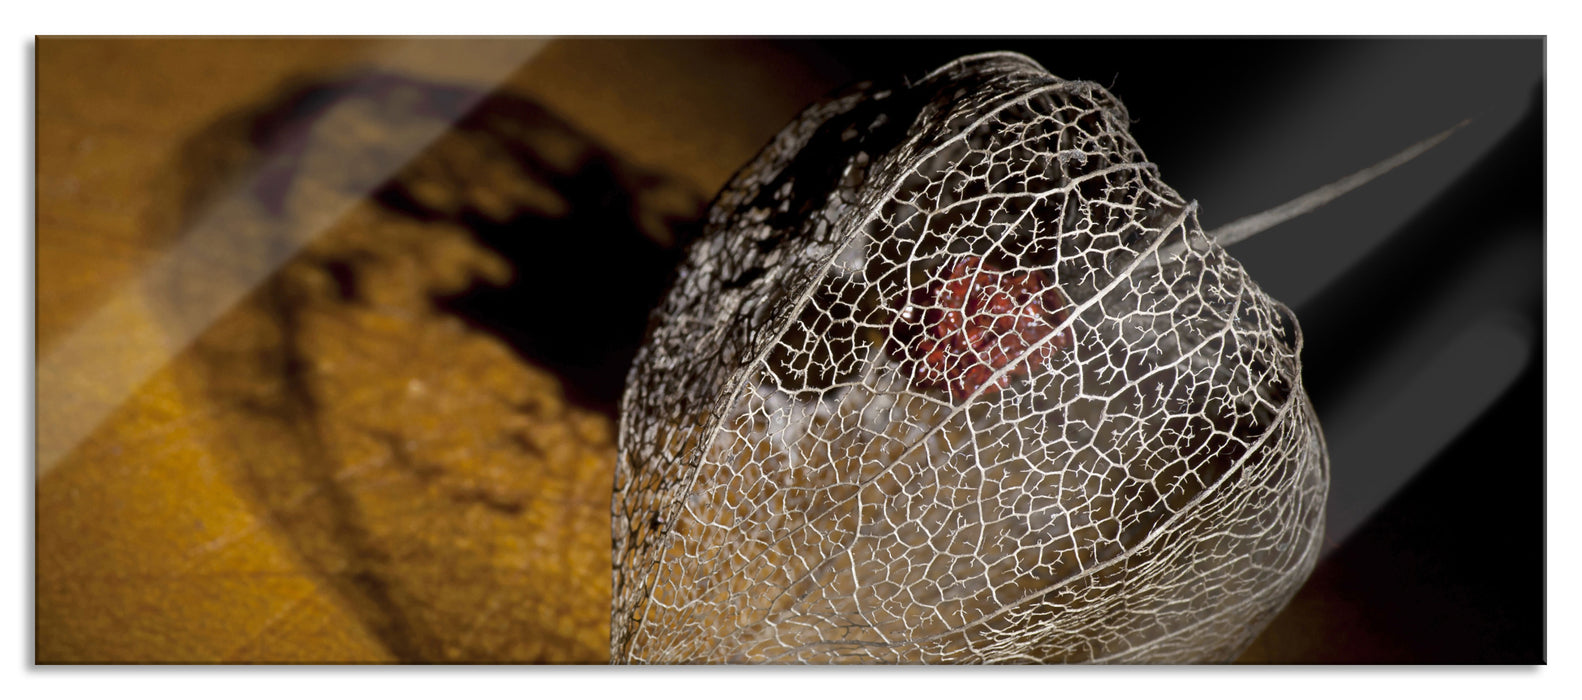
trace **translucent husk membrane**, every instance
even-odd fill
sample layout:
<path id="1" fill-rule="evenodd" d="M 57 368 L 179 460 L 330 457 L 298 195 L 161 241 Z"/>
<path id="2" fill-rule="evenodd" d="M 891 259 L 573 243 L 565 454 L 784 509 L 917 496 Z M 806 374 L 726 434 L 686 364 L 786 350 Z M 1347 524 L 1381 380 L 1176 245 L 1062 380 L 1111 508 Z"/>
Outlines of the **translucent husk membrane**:
<path id="1" fill-rule="evenodd" d="M 1263 293 L 1235 260 L 1202 234 L 1195 208 L 1164 183 L 1130 136 L 1124 106 L 1098 84 L 1060 80 L 1024 56 L 1000 53 L 958 59 L 915 82 L 860 86 L 804 111 L 732 180 L 716 201 L 632 369 L 623 403 L 614 502 L 613 658 L 618 662 L 1187 662 L 1232 660 L 1290 598 L 1316 561 L 1328 478 L 1323 438 L 1300 378 L 1300 333 L 1292 313 Z"/>

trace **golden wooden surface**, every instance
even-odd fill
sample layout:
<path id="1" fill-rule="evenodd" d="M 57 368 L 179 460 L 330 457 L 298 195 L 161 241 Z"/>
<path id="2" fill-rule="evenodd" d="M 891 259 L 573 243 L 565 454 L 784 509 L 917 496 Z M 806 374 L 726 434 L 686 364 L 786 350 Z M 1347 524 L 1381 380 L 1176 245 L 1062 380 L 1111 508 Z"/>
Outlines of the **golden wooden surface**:
<path id="1" fill-rule="evenodd" d="M 598 259 L 506 258 L 480 241 L 467 217 L 490 219 L 523 236 L 588 235 L 581 252 L 622 244 L 673 252 L 670 222 L 696 216 L 706 198 L 800 107 L 834 85 L 831 78 L 770 46 L 740 42 L 566 40 L 519 49 L 533 57 L 498 86 L 472 82 L 492 69 L 462 40 L 168 40 L 40 39 L 37 50 L 39 434 L 57 429 L 47 405 L 69 406 L 100 388 L 71 383 L 85 363 L 126 379 L 129 396 L 105 390 L 110 412 L 55 462 L 38 467 L 36 539 L 36 660 L 41 663 L 164 662 L 602 662 L 608 660 L 609 493 L 614 454 L 613 410 L 567 399 L 568 379 L 435 301 L 480 286 L 504 286 L 571 264 L 598 276 Z M 393 186 L 422 216 L 344 188 L 388 130 L 426 125 L 405 99 L 435 86 L 491 89 L 506 99 L 499 118 L 445 133 L 395 174 Z M 368 117 L 347 130 L 304 116 L 306 153 L 284 162 L 258 137 L 261 121 L 306 86 L 327 85 L 371 70 L 399 81 L 392 92 L 353 95 L 336 104 Z M 144 377 L 137 342 L 81 341 L 87 331 L 126 316 L 179 317 L 181 302 L 239 286 L 240 300 L 184 337 L 166 332 L 169 355 Z M 569 233 L 553 225 L 577 206 L 554 183 L 606 162 L 634 194 L 629 231 Z M 263 277 L 174 255 L 197 228 L 245 254 L 281 243 L 280 233 L 340 197 L 350 203 Z M 229 187 L 288 162 L 281 193 Z M 140 283 L 142 274 L 175 257 L 181 291 Z M 555 326 L 530 333 L 577 334 L 580 328 Z M 63 362 L 70 347 L 90 361 Z M 536 156 L 501 157 L 512 147 Z"/>

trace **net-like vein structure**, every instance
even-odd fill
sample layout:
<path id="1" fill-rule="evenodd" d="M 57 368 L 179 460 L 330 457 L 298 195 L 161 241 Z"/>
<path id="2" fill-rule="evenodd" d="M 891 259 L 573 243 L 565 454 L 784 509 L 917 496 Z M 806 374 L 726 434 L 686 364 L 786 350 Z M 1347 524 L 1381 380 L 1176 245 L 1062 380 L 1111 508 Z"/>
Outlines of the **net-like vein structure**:
<path id="1" fill-rule="evenodd" d="M 623 405 L 614 503 L 613 659 L 645 663 L 848 662 L 933 663 L 1222 661 L 1233 658 L 1288 600 L 1312 568 L 1321 538 L 1328 467 L 1322 436 L 1300 378 L 1300 334 L 1293 315 L 1261 291 L 1237 262 L 1204 236 L 1192 206 L 1165 184 L 1130 136 L 1125 108 L 1098 84 L 1060 80 L 1026 57 L 1002 53 L 963 58 L 913 82 L 860 86 L 805 111 L 732 180 L 712 207 L 703 237 L 694 244 L 631 372 Z"/>

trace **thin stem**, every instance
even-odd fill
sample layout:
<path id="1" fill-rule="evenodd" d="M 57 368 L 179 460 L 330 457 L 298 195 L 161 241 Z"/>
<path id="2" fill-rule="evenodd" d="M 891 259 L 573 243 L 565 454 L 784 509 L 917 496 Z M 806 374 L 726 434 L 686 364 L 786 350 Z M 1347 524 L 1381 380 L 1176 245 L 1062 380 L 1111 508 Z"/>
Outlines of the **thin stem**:
<path id="1" fill-rule="evenodd" d="M 1465 120 L 1452 127 L 1415 144 L 1385 160 L 1270 209 L 1230 222 L 1205 234 L 1224 248 L 1290 220 L 1310 212 L 1365 184 L 1407 162 L 1437 145 L 1471 121 Z"/>

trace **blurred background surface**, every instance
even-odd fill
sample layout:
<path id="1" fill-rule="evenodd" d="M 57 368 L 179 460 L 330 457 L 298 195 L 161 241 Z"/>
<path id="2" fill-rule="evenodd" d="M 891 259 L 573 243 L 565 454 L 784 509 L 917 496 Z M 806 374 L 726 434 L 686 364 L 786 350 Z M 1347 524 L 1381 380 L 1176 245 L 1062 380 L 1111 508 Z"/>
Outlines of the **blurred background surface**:
<path id="1" fill-rule="evenodd" d="M 954 57 L 983 50 L 1019 49 L 1063 77 L 1100 81 L 1127 103 L 1137 139 L 1175 189 L 1202 204 L 1207 227 L 1271 207 L 1469 118 L 1473 121 L 1442 147 L 1325 209 L 1231 249 L 1269 292 L 1296 309 L 1307 340 L 1305 375 L 1334 457 L 1329 547 L 1313 578 L 1242 660 L 1281 663 L 1537 663 L 1543 661 L 1543 44 L 1541 40 L 1230 40 L 42 39 L 37 42 L 37 443 L 35 637 L 36 662 L 607 662 L 610 504 L 615 405 L 650 311 L 714 191 L 806 104 L 853 79 L 923 72 Z"/>

